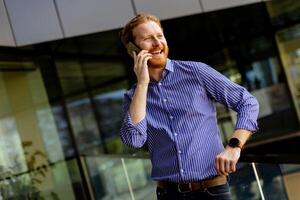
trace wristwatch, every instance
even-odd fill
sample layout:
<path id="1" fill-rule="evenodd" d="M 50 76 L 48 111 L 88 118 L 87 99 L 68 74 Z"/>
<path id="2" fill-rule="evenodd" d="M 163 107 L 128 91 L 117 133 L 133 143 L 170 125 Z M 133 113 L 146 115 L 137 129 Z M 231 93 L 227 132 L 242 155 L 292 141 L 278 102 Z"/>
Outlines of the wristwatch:
<path id="1" fill-rule="evenodd" d="M 237 148 L 243 149 L 243 145 L 242 145 L 240 140 L 237 138 L 234 137 L 230 139 L 228 144 L 229 146 L 234 148 L 239 147 Z"/>

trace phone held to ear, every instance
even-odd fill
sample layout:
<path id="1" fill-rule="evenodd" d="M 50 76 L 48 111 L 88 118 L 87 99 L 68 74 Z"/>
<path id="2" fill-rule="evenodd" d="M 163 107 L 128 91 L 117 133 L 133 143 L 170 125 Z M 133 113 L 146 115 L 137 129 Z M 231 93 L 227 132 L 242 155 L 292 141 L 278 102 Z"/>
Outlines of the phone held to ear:
<path id="1" fill-rule="evenodd" d="M 135 51 L 137 55 L 141 50 L 137 45 L 136 46 L 133 42 L 129 42 L 126 47 L 127 47 L 127 50 L 128 54 L 132 56 L 133 58 L 133 51 Z"/>

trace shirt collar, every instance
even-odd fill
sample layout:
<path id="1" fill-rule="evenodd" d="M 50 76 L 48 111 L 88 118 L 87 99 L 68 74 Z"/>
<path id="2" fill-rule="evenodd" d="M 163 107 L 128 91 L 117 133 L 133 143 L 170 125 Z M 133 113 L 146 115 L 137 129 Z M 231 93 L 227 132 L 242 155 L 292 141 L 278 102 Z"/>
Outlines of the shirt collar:
<path id="1" fill-rule="evenodd" d="M 168 59 L 167 60 L 164 71 L 163 72 L 162 77 L 161 81 L 162 80 L 167 76 L 169 72 L 174 72 L 174 69 L 172 60 Z M 150 81 L 150 85 L 152 86 L 157 84 L 156 82 Z"/>
<path id="2" fill-rule="evenodd" d="M 165 69 L 171 72 L 175 71 L 174 70 L 173 63 L 170 59 L 167 59 L 166 65 Z"/>

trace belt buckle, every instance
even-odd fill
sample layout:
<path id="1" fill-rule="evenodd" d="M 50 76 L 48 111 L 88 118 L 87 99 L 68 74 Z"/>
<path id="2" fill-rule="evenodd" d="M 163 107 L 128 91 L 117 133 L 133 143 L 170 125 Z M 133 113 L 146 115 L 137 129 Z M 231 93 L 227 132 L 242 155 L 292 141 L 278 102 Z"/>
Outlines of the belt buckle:
<path id="1" fill-rule="evenodd" d="M 180 193 L 187 193 L 192 191 L 192 184 L 190 183 L 186 183 L 188 184 L 179 184 L 178 183 L 177 188 Z M 188 188 L 181 188 L 181 186 L 188 186 Z"/>

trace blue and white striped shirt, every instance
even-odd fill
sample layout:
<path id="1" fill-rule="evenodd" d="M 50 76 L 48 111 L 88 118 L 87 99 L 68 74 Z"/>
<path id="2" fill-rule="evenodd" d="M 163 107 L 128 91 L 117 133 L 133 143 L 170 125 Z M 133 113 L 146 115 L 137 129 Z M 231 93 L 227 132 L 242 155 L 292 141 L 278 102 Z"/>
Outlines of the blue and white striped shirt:
<path id="1" fill-rule="evenodd" d="M 224 76 L 212 68 L 205 64 L 200 62 L 180 61 L 172 60 L 168 60 L 162 78 L 159 82 L 150 82 L 148 88 L 146 110 L 146 116 L 142 121 L 133 126 L 129 112 L 129 107 L 135 88 L 135 86 L 125 93 L 123 110 L 124 114 L 124 119 L 120 133 L 122 141 L 128 146 L 137 148 L 141 147 L 146 143 L 151 157 L 152 167 L 152 178 L 155 180 L 165 180 L 177 182 L 197 181 L 217 175 L 215 167 L 215 157 L 224 149 L 218 128 L 214 101 L 219 102 L 236 111 L 237 115 L 236 129 L 245 129 L 251 131 L 257 131 L 258 101 L 246 89 L 232 82 Z"/>

